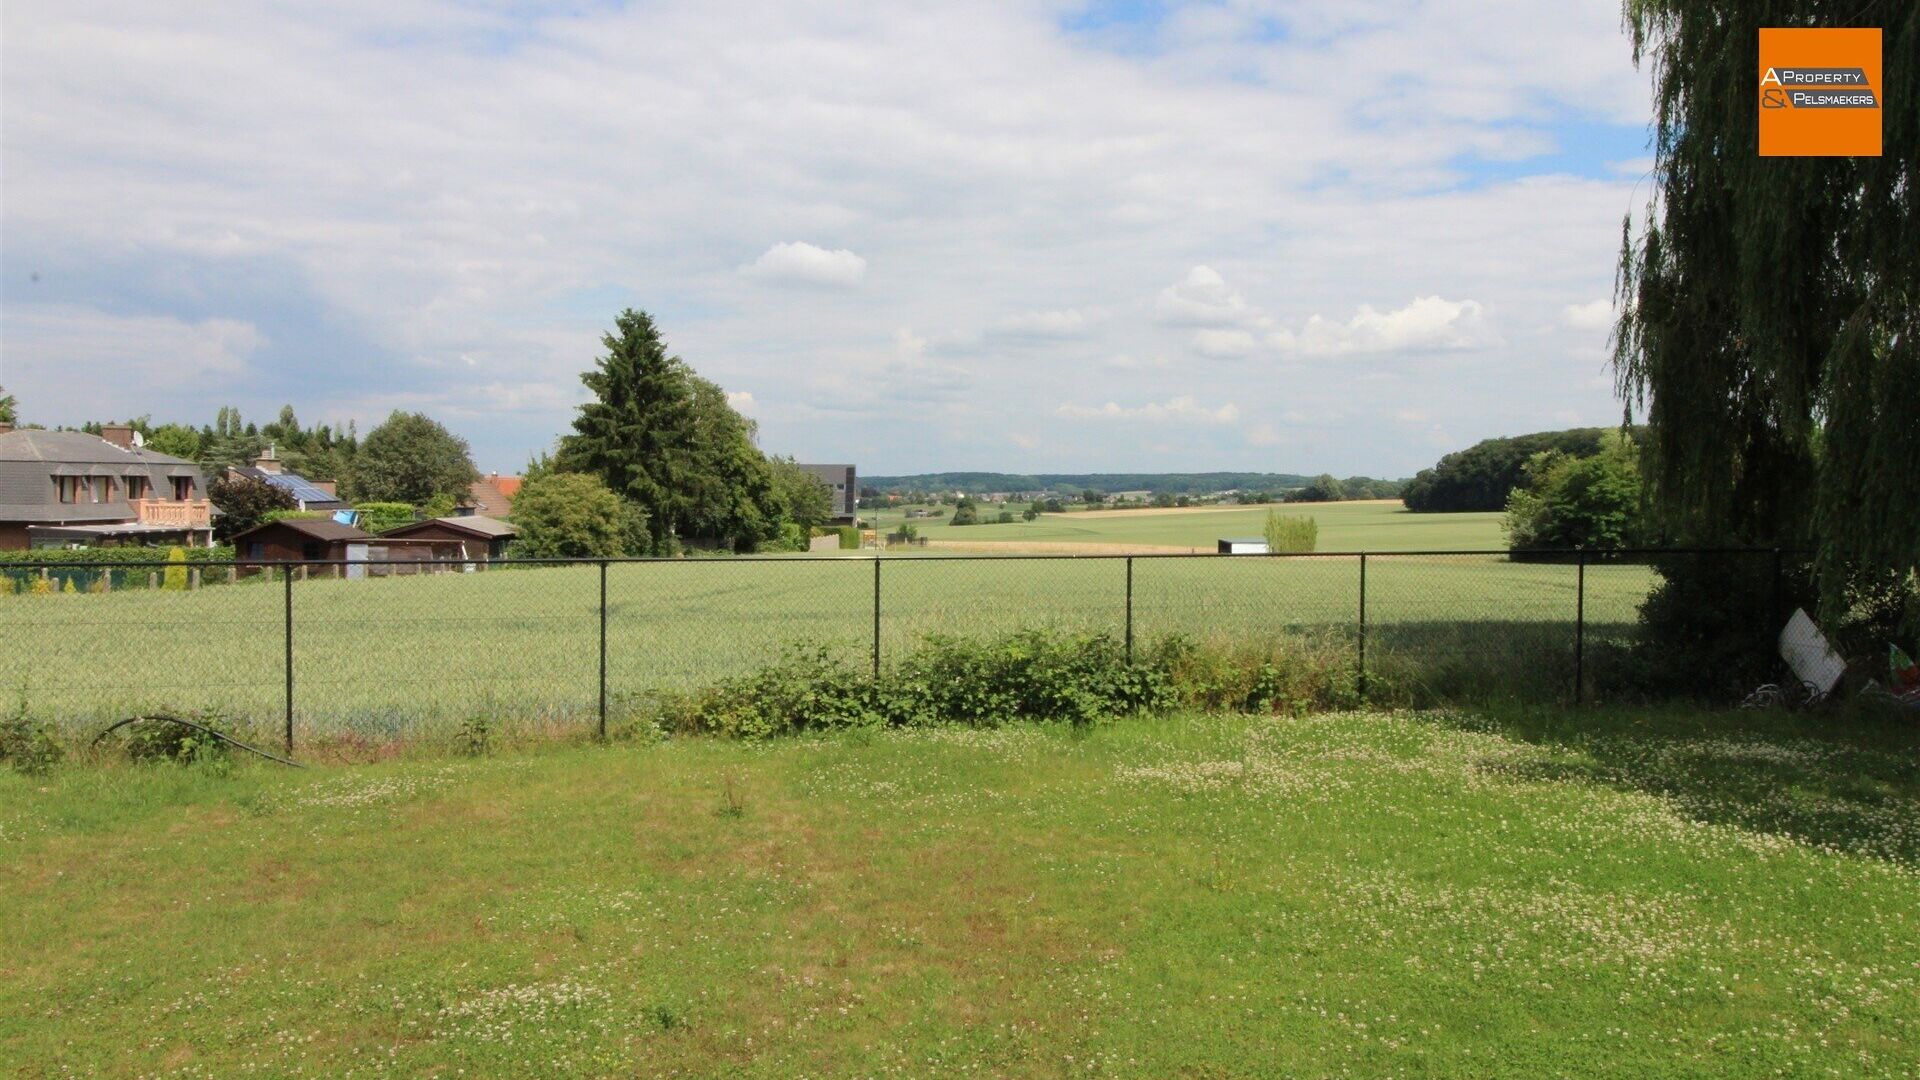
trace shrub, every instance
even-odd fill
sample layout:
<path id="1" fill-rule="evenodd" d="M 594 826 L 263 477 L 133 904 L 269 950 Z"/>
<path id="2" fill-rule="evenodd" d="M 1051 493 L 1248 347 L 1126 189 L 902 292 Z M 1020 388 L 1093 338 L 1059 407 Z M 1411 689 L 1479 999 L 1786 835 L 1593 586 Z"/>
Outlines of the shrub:
<path id="1" fill-rule="evenodd" d="M 1612 695 L 1696 695 L 1712 700 L 1735 701 L 1760 684 L 1777 681 L 1785 675 L 1777 650 L 1777 636 L 1795 605 L 1812 608 L 1813 588 L 1810 571 L 1802 558 L 1784 562 L 1777 585 L 1774 580 L 1772 555 L 1757 554 L 1733 556 L 1667 556 L 1654 563 L 1661 579 L 1641 607 L 1637 638 L 1611 675 L 1619 684 L 1602 688 Z"/>
<path id="2" fill-rule="evenodd" d="M 1630 546 L 1640 538 L 1641 479 L 1637 451 L 1632 441 L 1618 432 L 1604 432 L 1599 453 L 1579 459 L 1557 451 L 1543 451 L 1529 460 L 1525 470 L 1526 486 L 1513 488 L 1508 498 L 1503 526 L 1512 549 L 1564 550 L 1579 547 L 1610 549 Z"/>
<path id="3" fill-rule="evenodd" d="M 12 716 L 0 721 L 0 761 L 22 774 L 36 776 L 50 771 L 64 757 L 64 751 L 47 725 L 29 719 L 26 702 L 23 697 Z"/>
<path id="4" fill-rule="evenodd" d="M 988 638 L 930 637 L 899 664 L 886 681 L 886 702 L 894 723 L 993 725 L 1009 719 L 1067 720 L 1081 726 L 1104 716 L 1163 709 L 1175 700 L 1161 673 L 1153 667 L 1128 665 L 1122 646 L 1105 633 L 1061 635 L 1031 630 Z"/>
<path id="5" fill-rule="evenodd" d="M 1158 640 L 1146 650 L 1144 662 L 1161 673 L 1180 705 L 1196 709 L 1295 713 L 1319 709 L 1351 708 L 1360 704 L 1351 646 L 1342 641 L 1301 639 L 1280 643 L 1235 642 L 1206 644 L 1177 633 Z"/>
<path id="6" fill-rule="evenodd" d="M 359 528 L 377 535 L 412 523 L 417 519 L 414 505 L 402 502 L 380 501 L 357 502 L 354 507 Z"/>
<path id="7" fill-rule="evenodd" d="M 461 722 L 456 733 L 456 745 L 459 752 L 465 756 L 474 757 L 484 757 L 491 752 L 491 722 L 483 715 L 473 715 Z"/>
<path id="8" fill-rule="evenodd" d="M 1309 515 L 1283 515 L 1269 509 L 1264 526 L 1264 534 L 1270 552 L 1313 552 L 1317 546 L 1317 521 Z"/>
<path id="9" fill-rule="evenodd" d="M 810 540 L 807 528 L 795 522 L 785 520 L 779 524 L 777 536 L 762 543 L 761 550 L 775 552 L 804 552 L 809 550 Z"/>
<path id="10" fill-rule="evenodd" d="M 792 647 L 776 663 L 751 674 L 730 679 L 691 695 L 668 695 L 653 702 L 655 722 L 664 730 L 676 733 L 708 733 L 739 737 L 762 738 L 807 730 L 876 725 L 887 720 L 878 706 L 877 688 L 860 670 L 837 660 L 823 647 Z"/>
<path id="11" fill-rule="evenodd" d="M 519 533 L 514 554 L 531 558 L 579 558 L 616 557 L 647 552 L 648 541 L 644 517 L 639 507 L 619 498 L 599 477 L 581 473 L 547 472 L 528 478 L 515 500 L 511 518 Z"/>
<path id="12" fill-rule="evenodd" d="M 850 526 L 841 526 L 836 530 L 839 538 L 839 550 L 858 550 L 860 546 L 860 533 L 857 528 Z"/>
<path id="13" fill-rule="evenodd" d="M 150 719 L 129 727 L 126 748 L 129 757 L 137 762 L 168 761 L 181 764 L 225 762 L 229 757 L 229 745 L 223 741 L 204 732 L 162 719 Z M 182 718 L 223 733 L 231 733 L 231 720 L 222 713 L 197 711 L 183 714 Z"/>
<path id="14" fill-rule="evenodd" d="M 691 694 L 665 694 L 651 701 L 650 719 L 663 731 L 763 738 L 806 731 L 882 726 L 957 724 L 983 727 L 1017 719 L 1064 720 L 1083 726 L 1106 716 L 1165 708 L 1176 700 L 1159 670 L 1126 664 L 1124 651 L 1108 634 L 1054 635 L 1038 630 L 984 638 L 932 637 L 875 681 L 862 665 L 848 662 L 822 647 L 792 647 L 776 664 Z"/>
<path id="15" fill-rule="evenodd" d="M 183 591 L 188 588 L 187 556 L 183 548 L 175 546 L 169 549 L 167 556 L 167 567 L 164 573 L 163 581 L 165 590 Z"/>

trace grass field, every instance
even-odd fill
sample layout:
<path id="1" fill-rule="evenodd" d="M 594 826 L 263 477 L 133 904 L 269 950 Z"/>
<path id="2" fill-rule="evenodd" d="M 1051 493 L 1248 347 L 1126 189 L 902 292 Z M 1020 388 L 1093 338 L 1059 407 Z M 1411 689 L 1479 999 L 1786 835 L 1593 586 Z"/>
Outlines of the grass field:
<path id="1" fill-rule="evenodd" d="M 70 766 L 39 780 L 0 773 L 0 1071 L 14 1076 L 1419 1076 L 1530 1077 L 1911 1076 L 1920 1064 L 1920 741 L 1912 730 L 1756 716 L 1584 711 L 1140 719 L 1093 729 L 907 730 L 752 744 L 696 740 L 549 749 L 533 756 L 318 769 Z"/>
<path id="2" fill-rule="evenodd" d="M 293 589 L 296 727 L 311 736 L 344 733 L 384 741 L 479 714 L 519 728 L 574 728 L 598 713 L 599 570 L 586 566 L 348 581 L 295 581 Z M 81 729 L 146 710 L 221 708 L 252 722 L 262 738 L 280 728 L 285 705 L 286 610 L 281 584 L 255 581 L 182 592 L 136 589 L 111 594 L 0 595 L 8 646 L 0 655 L 0 700 L 23 699 L 32 714 Z M 656 687 L 700 685 L 762 665 L 796 642 L 830 645 L 860 664 L 868 663 L 874 635 L 874 559 L 709 559 L 612 565 L 607 577 L 607 681 L 615 705 Z M 1375 688 L 1410 691 L 1394 700 L 1457 700 L 1512 690 L 1548 701 L 1571 694 L 1577 573 L 1572 566 L 1510 563 L 1500 556 L 1437 557 L 1380 555 L 1367 568 L 1368 668 Z M 1142 643 L 1173 633 L 1247 643 L 1308 639 L 1358 653 L 1359 562 L 1349 557 L 1290 558 L 1136 558 L 1132 583 L 1134 632 Z M 1031 626 L 1127 631 L 1127 562 L 1123 559 L 900 559 L 880 561 L 882 661 L 932 633 L 975 633 Z M 1652 579 L 1645 566 L 1589 567 L 1585 607 L 1590 644 L 1625 633 Z"/>
<path id="3" fill-rule="evenodd" d="M 1362 502 L 1245 507 L 1204 507 L 1175 510 L 1142 509 L 1044 514 L 1035 521 L 955 527 L 947 524 L 914 523 L 920 534 L 932 540 L 976 543 L 1125 545 L 1213 551 L 1219 538 L 1260 536 L 1269 509 L 1313 517 L 1319 526 L 1318 549 L 1324 551 L 1498 550 L 1505 545 L 1498 513 L 1416 514 L 1405 510 L 1398 502 Z M 877 515 L 876 522 L 882 529 L 896 528 L 905 519 L 897 509 Z M 983 514 L 991 517 L 997 509 L 983 504 Z M 1025 506 L 1009 506 L 1017 515 Z"/>

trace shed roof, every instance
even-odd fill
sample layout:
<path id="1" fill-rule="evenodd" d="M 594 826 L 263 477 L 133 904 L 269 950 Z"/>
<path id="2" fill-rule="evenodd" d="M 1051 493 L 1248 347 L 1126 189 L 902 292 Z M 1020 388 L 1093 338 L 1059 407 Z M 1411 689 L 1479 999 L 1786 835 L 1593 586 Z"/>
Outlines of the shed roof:
<path id="1" fill-rule="evenodd" d="M 285 528 L 321 541 L 368 540 L 377 539 L 374 535 L 351 525 L 345 525 L 327 518 L 288 518 L 277 521 L 266 523 L 237 534 L 232 538 L 235 542 L 258 533 L 278 528 Z"/>
<path id="2" fill-rule="evenodd" d="M 403 537 L 431 526 L 441 526 L 487 539 L 511 538 L 517 536 L 517 531 L 510 523 L 481 515 L 443 517 L 412 523 L 390 530 L 382 535 L 389 537 Z"/>

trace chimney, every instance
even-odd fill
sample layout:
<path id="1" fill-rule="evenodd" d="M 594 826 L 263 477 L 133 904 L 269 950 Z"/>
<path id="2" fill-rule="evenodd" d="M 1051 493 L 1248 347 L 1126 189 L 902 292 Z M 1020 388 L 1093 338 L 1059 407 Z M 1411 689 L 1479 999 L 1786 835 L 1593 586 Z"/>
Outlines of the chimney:
<path id="1" fill-rule="evenodd" d="M 102 428 L 101 437 L 109 443 L 123 450 L 131 450 L 134 430 L 130 425 L 112 424 L 104 424 Z"/>
<path id="2" fill-rule="evenodd" d="M 253 466 L 267 473 L 278 474 L 283 471 L 281 463 L 276 456 L 274 446 L 270 445 L 267 450 L 253 461 Z"/>
<path id="3" fill-rule="evenodd" d="M 315 480 L 309 482 L 314 486 L 325 492 L 329 496 L 337 496 L 337 482 L 332 480 L 322 481 Z"/>

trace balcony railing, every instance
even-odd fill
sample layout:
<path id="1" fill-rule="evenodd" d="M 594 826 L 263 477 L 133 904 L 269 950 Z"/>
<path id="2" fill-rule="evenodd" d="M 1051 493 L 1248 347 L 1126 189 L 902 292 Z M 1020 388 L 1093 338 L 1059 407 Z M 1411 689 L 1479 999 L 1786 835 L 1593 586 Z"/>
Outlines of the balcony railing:
<path id="1" fill-rule="evenodd" d="M 130 500 L 139 524 L 189 529 L 203 529 L 211 527 L 211 503 L 206 500 L 189 500 L 179 501 L 148 498 Z"/>

